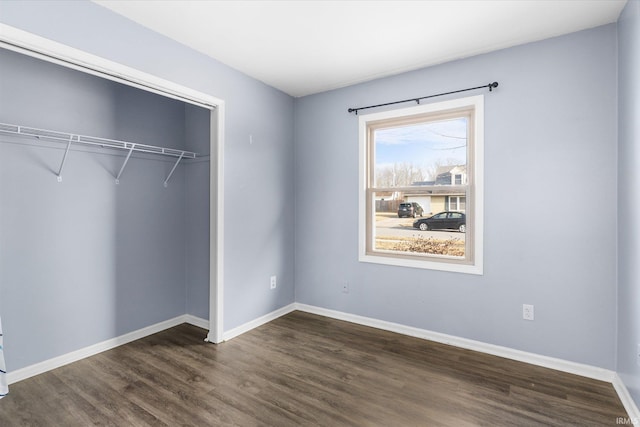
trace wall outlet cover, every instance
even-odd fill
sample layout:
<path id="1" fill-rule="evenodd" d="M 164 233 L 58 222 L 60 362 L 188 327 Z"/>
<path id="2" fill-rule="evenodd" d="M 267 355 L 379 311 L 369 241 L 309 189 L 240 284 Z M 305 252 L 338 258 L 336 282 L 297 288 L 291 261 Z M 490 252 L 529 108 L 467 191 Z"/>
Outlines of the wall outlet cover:
<path id="1" fill-rule="evenodd" d="M 533 321 L 534 319 L 534 306 L 529 304 L 523 304 L 523 311 L 522 315 L 524 320 L 529 320 Z"/>

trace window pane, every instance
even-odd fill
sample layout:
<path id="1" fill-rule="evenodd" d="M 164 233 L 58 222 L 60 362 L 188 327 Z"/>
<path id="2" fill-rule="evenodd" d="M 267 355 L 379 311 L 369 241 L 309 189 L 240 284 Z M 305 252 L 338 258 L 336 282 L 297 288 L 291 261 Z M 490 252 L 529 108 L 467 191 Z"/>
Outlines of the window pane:
<path id="1" fill-rule="evenodd" d="M 373 193 L 374 205 L 372 246 L 374 251 L 379 251 L 392 253 L 429 256 L 438 255 L 456 258 L 465 258 L 465 233 L 459 232 L 459 224 L 464 222 L 463 214 L 457 214 L 458 218 L 447 218 L 447 214 L 438 214 L 431 217 L 424 212 L 422 217 L 417 212 L 414 219 L 415 206 L 412 210 L 406 210 L 407 206 L 411 207 L 411 202 L 389 199 L 392 193 L 386 192 Z M 420 227 L 421 221 L 428 225 Z"/>
<path id="2" fill-rule="evenodd" d="M 467 146 L 467 118 L 459 118 L 380 129 L 374 130 L 374 187 L 401 187 L 425 185 L 461 185 L 466 184 Z"/>

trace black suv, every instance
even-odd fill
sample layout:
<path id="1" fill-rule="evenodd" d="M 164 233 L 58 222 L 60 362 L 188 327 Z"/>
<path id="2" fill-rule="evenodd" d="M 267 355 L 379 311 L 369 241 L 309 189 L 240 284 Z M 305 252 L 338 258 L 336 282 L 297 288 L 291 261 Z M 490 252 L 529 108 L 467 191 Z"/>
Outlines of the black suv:
<path id="1" fill-rule="evenodd" d="M 407 202 L 405 203 L 401 203 L 398 208 L 398 212 L 397 213 L 399 218 L 406 217 L 411 217 L 415 218 L 417 216 L 423 216 L 423 209 L 418 203 L 414 202 Z"/>

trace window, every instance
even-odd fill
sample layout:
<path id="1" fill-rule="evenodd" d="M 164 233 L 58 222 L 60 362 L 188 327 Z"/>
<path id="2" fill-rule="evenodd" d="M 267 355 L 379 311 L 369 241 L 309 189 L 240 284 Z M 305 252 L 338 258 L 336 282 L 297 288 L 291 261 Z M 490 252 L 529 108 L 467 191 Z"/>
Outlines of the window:
<path id="1" fill-rule="evenodd" d="M 477 274 L 482 274 L 483 188 L 483 95 L 466 98 L 416 106 L 404 109 L 368 114 L 359 116 L 360 150 L 360 192 L 359 261 Z M 417 203 L 426 208 L 406 211 L 406 205 Z"/>
<path id="2" fill-rule="evenodd" d="M 464 196 L 451 196 L 450 195 L 449 200 L 448 210 L 453 211 L 458 211 L 465 212 L 466 200 Z"/>

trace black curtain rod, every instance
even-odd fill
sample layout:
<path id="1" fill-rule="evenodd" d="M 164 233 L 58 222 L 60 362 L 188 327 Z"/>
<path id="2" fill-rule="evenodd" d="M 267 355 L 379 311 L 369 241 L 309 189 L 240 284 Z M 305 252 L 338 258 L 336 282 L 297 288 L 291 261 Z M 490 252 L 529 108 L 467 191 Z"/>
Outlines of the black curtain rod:
<path id="1" fill-rule="evenodd" d="M 348 113 L 355 112 L 357 116 L 359 110 L 361 110 L 379 107 L 409 102 L 415 102 L 419 104 L 420 100 L 430 98 L 452 94 L 468 91 L 484 88 L 489 88 L 489 91 L 492 91 L 492 89 L 498 87 L 498 82 L 493 82 L 486 85 L 469 88 L 453 91 L 436 94 L 417 98 L 413 98 L 404 100 L 385 103 L 363 107 L 351 108 L 348 109 Z"/>

